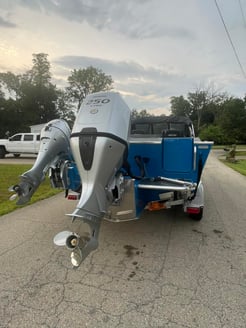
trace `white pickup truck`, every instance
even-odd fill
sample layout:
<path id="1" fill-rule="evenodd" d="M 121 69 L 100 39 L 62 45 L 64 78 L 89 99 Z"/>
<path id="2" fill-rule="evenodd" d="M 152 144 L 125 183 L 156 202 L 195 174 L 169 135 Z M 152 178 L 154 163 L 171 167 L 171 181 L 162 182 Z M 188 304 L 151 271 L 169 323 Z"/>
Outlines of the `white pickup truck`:
<path id="1" fill-rule="evenodd" d="M 12 154 L 16 157 L 18 157 L 22 154 L 37 154 L 39 150 L 40 144 L 40 134 L 38 133 L 18 133 L 7 139 L 0 139 L 0 158 L 4 158 L 6 154 Z"/>

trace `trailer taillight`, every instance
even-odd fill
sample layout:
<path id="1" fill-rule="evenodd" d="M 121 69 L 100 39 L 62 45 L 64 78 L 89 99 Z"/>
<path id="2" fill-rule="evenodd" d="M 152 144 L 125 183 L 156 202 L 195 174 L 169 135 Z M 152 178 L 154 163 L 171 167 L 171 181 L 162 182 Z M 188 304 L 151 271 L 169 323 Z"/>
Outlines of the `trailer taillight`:
<path id="1" fill-rule="evenodd" d="M 77 194 L 68 194 L 67 199 L 70 200 L 78 200 L 79 199 L 79 195 Z"/>
<path id="2" fill-rule="evenodd" d="M 186 210 L 187 213 L 190 214 L 199 214 L 201 209 L 199 208 L 201 207 L 187 207 Z"/>

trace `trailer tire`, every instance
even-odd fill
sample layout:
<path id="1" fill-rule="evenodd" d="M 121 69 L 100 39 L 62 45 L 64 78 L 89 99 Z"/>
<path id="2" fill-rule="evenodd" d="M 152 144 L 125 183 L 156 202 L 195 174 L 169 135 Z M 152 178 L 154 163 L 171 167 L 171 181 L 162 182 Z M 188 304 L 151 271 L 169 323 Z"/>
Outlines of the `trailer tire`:
<path id="1" fill-rule="evenodd" d="M 192 220 L 196 221 L 200 221 L 203 217 L 203 208 L 200 208 L 200 212 L 196 214 L 192 213 L 193 214 L 189 214 L 189 216 Z"/>
<path id="2" fill-rule="evenodd" d="M 5 157 L 6 152 L 4 147 L 2 146 L 0 146 L 0 157 L 1 159 Z"/>

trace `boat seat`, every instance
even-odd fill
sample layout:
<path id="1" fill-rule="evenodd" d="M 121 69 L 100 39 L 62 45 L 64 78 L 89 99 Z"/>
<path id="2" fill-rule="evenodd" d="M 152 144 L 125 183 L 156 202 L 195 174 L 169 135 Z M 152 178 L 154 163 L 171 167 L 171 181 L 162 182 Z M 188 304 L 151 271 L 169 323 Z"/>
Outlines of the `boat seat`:
<path id="1" fill-rule="evenodd" d="M 146 132 L 147 131 L 141 130 L 132 130 L 132 134 L 145 134 Z"/>
<path id="2" fill-rule="evenodd" d="M 177 130 L 169 130 L 165 133 L 164 137 L 169 137 L 173 138 L 178 137 L 182 137 L 184 136 L 182 132 L 183 131 Z"/>

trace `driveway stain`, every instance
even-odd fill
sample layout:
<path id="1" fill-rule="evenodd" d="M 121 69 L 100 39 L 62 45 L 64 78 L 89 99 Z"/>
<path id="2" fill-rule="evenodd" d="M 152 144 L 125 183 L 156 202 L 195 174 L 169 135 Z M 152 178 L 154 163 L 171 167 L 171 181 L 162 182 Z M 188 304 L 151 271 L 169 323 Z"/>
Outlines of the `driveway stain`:
<path id="1" fill-rule="evenodd" d="M 124 245 L 124 249 L 125 247 L 127 257 L 133 257 L 135 249 L 136 250 L 137 250 L 139 249 L 135 247 L 130 245 Z M 137 256 L 139 253 L 139 251 L 136 251 Z"/>

